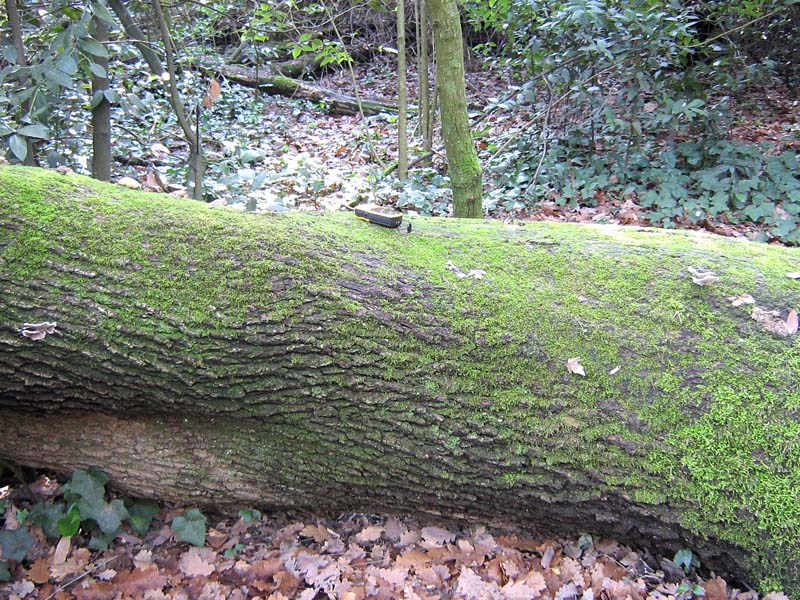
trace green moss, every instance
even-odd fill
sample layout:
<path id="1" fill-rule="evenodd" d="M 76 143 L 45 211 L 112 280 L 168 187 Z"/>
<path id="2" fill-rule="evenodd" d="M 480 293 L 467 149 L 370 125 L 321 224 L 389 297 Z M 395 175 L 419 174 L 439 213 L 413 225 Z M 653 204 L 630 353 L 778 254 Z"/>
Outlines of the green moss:
<path id="1" fill-rule="evenodd" d="M 791 383 L 800 371 L 798 342 L 764 335 L 743 309 L 731 307 L 727 297 L 744 293 L 771 298 L 781 309 L 798 308 L 798 283 L 784 277 L 796 267 L 797 251 L 686 232 L 658 232 L 628 228 L 530 223 L 514 231 L 497 222 L 414 219 L 412 235 L 367 225 L 349 215 L 251 215 L 209 209 L 196 203 L 134 193 L 76 178 L 8 168 L 0 170 L 0 194 L 8 200 L 0 214 L 20 214 L 24 227 L 2 250 L 3 269 L 22 282 L 62 255 L 94 267 L 102 275 L 96 286 L 77 286 L 85 276 L 59 272 L 62 282 L 116 313 L 97 325 L 112 341 L 122 325 L 180 340 L 186 328 L 211 335 L 256 319 L 294 335 L 293 323 L 319 315 L 338 315 L 321 323 L 325 333 L 296 340 L 334 354 L 339 350 L 359 368 L 315 381 L 310 393 L 324 399 L 331 387 L 390 382 L 399 390 L 384 413 L 379 396 L 369 408 L 383 418 L 416 413 L 416 393 L 444 419 L 426 433 L 455 460 L 499 446 L 496 486 L 542 486 L 541 465 L 549 465 L 573 483 L 569 494 L 582 498 L 622 492 L 645 504 L 669 504 L 680 508 L 682 525 L 700 536 L 717 536 L 752 552 L 755 573 L 768 578 L 764 565 L 785 572 L 800 558 L 800 433 L 797 422 L 800 393 Z M 331 282 L 376 283 L 395 292 L 384 297 L 359 296 Z M 686 266 L 712 268 L 722 280 L 715 286 L 692 285 Z M 320 436 L 290 440 L 291 448 L 313 455 Z M 566 372 L 566 360 L 579 355 L 588 375 L 584 378 Z M 96 216 L 76 228 L 70 223 L 77 202 L 81 210 Z M 482 269 L 485 277 L 457 279 L 447 261 L 464 271 Z M 307 355 L 289 354 L 288 365 L 307 365 Z M 199 342 L 183 351 L 187 361 L 203 349 Z M 127 301 L 126 286 L 136 290 L 138 306 Z M 601 474 L 597 481 L 581 482 L 587 472 Z M 227 365 L 228 374 L 254 367 Z M 444 479 L 458 476 L 431 466 Z M 152 318 L 142 319 L 142 305 L 152 310 Z M 765 548 L 764 539 L 775 540 L 776 548 Z M 245 398 L 246 389 L 230 391 Z"/>

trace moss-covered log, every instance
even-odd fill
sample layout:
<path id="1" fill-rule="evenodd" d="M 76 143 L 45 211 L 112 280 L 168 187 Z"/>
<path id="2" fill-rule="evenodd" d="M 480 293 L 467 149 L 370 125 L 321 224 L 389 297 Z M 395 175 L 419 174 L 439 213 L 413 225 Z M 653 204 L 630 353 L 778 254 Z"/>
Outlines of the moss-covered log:
<path id="1" fill-rule="evenodd" d="M 712 567 L 765 587 L 777 584 L 800 594 L 800 336 L 779 336 L 751 317 L 752 305 L 734 306 L 729 298 L 751 293 L 759 309 L 777 311 L 776 322 L 798 307 L 800 283 L 786 274 L 800 270 L 798 250 L 684 232 L 536 223 L 510 229 L 499 223 L 415 218 L 411 234 L 375 227 L 346 214 L 247 215 L 40 170 L 4 167 L 0 177 L 0 458 L 63 470 L 96 465 L 108 471 L 118 489 L 186 502 L 408 512 L 509 523 L 563 532 L 589 531 L 668 551 L 689 545 Z M 694 284 L 686 268 L 711 269 L 720 280 L 706 287 Z M 566 362 L 578 356 L 586 376 L 568 372 Z"/>
<path id="2" fill-rule="evenodd" d="M 228 79 L 247 86 L 257 87 L 266 93 L 306 99 L 312 102 L 326 104 L 331 112 L 335 114 L 357 115 L 362 112 L 367 115 L 373 115 L 381 113 L 398 113 L 397 104 L 374 98 L 357 98 L 282 75 L 276 75 L 271 73 L 259 74 L 252 68 L 235 65 L 223 67 L 221 72 Z"/>

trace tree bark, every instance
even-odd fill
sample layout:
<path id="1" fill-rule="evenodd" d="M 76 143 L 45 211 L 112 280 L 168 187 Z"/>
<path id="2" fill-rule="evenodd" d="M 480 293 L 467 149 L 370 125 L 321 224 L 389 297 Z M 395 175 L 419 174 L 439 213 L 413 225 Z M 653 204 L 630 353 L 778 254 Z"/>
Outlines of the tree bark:
<path id="1" fill-rule="evenodd" d="M 434 37 L 436 68 L 436 83 L 441 111 L 441 124 L 453 194 L 454 216 L 466 218 L 478 218 L 483 215 L 481 170 L 468 118 L 465 84 L 463 41 L 459 10 L 455 0 L 429 0 L 428 7 Z"/>
<path id="2" fill-rule="evenodd" d="M 704 565 L 764 587 L 782 583 L 787 592 L 800 593 L 800 421 L 797 373 L 800 357 L 799 337 L 777 327 L 797 304 L 797 250 L 691 233 L 545 223 L 511 229 L 499 223 L 417 218 L 411 235 L 373 226 L 345 214 L 250 215 L 128 190 L 75 176 L 18 167 L 0 168 L 0 458 L 65 471 L 95 465 L 109 472 L 117 489 L 200 505 L 293 506 L 319 511 L 415 512 L 450 519 L 476 519 L 569 534 L 586 531 L 669 552 L 688 546 L 701 556 Z M 747 293 L 777 317 L 752 319 L 752 306 L 734 306 L 729 299 Z M 687 267 L 713 270 L 720 281 L 706 287 L 692 283 Z M 580 357 L 585 376 L 567 371 L 567 360 Z"/>

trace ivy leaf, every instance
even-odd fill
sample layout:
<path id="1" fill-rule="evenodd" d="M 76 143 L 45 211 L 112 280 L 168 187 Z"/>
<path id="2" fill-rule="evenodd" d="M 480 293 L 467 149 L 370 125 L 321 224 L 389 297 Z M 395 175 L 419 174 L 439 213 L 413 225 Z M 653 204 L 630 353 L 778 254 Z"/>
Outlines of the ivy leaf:
<path id="1" fill-rule="evenodd" d="M 123 519 L 129 518 L 128 512 L 125 507 L 124 502 L 120 499 L 116 499 L 107 504 L 105 501 L 97 505 L 91 507 L 91 512 L 80 512 L 84 518 L 90 518 L 96 521 L 101 530 L 105 534 L 111 534 L 117 531 L 120 527 Z"/>
<path id="2" fill-rule="evenodd" d="M 33 546 L 35 541 L 24 526 L 14 530 L 6 530 L 0 531 L 0 547 L 2 547 L 2 552 L 3 559 L 16 561 L 18 562 L 24 559 L 27 553 Z"/>
<path id="3" fill-rule="evenodd" d="M 89 543 L 89 548 L 95 550 L 104 551 L 108 549 L 110 544 L 120 532 L 122 528 L 118 528 L 108 533 L 104 532 L 95 532 L 92 536 Z"/>
<path id="4" fill-rule="evenodd" d="M 64 485 L 64 491 L 66 496 L 75 499 L 79 498 L 89 505 L 95 505 L 104 502 L 105 490 L 105 485 L 108 481 L 108 476 L 101 470 L 95 468 L 91 468 L 87 471 L 81 470 L 76 470 L 73 474 L 70 482 Z"/>
<path id="5" fill-rule="evenodd" d="M 683 548 L 676 553 L 672 562 L 677 566 L 681 568 L 684 572 L 688 574 L 692 567 L 696 563 L 695 556 L 690 548 Z"/>
<path id="6" fill-rule="evenodd" d="M 62 537 L 70 538 L 76 534 L 80 528 L 81 516 L 79 509 L 73 505 L 64 517 L 57 520 L 57 527 L 58 531 Z"/>
<path id="7" fill-rule="evenodd" d="M 205 544 L 206 528 L 206 518 L 197 508 L 192 508 L 174 519 L 170 526 L 175 533 L 178 540 L 197 546 L 202 546 Z"/>
<path id="8" fill-rule="evenodd" d="M 66 511 L 63 503 L 55 503 L 37 502 L 31 509 L 29 517 L 32 523 L 41 527 L 48 538 L 57 538 L 62 535 L 58 526 L 58 521 L 66 516 Z"/>
<path id="9" fill-rule="evenodd" d="M 131 525 L 136 532 L 143 535 L 147 533 L 150 528 L 153 517 L 158 513 L 160 509 L 157 503 L 151 500 L 136 500 L 131 502 L 128 508 L 128 519 Z"/>

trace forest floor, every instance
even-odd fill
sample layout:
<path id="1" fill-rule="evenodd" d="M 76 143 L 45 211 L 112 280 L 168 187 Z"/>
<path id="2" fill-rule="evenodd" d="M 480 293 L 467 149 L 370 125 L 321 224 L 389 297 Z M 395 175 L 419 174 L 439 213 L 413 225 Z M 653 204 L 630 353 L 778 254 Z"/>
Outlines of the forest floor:
<path id="1" fill-rule="evenodd" d="M 697 559 L 688 548 L 671 557 L 660 557 L 608 540 L 600 540 L 584 534 L 571 539 L 554 539 L 529 533 L 492 530 L 482 526 L 423 526 L 410 519 L 364 514 L 346 514 L 332 520 L 288 512 L 263 514 L 255 510 L 241 510 L 238 516 L 212 516 L 203 548 L 178 541 L 173 519 L 187 510 L 182 507 L 166 506 L 156 515 L 146 535 L 139 535 L 127 526 L 105 550 L 93 550 L 84 531 L 70 538 L 47 539 L 41 528 L 27 523 L 34 503 L 60 499 L 64 490 L 56 479 L 42 475 L 28 486 L 0 481 L 0 504 L 6 529 L 28 526 L 32 537 L 25 561 L 11 564 L 12 581 L 0 585 L 0 598 L 38 600 L 290 600 L 395 600 L 686 600 L 703 597 L 707 600 L 790 600 L 783 593 L 760 594 L 696 567 Z"/>
<path id="2" fill-rule="evenodd" d="M 407 181 L 401 183 L 391 169 L 397 159 L 397 117 L 385 114 L 364 117 L 332 114 L 324 107 L 303 100 L 265 95 L 231 82 L 223 82 L 221 98 L 203 116 L 209 167 L 206 185 L 216 204 L 250 211 L 339 210 L 362 201 L 393 205 L 410 214 L 445 216 L 451 213 L 445 154 L 440 141 L 435 143 L 429 164 L 412 168 Z M 501 155 L 542 124 L 533 107 L 512 103 L 515 88 L 507 72 L 477 65 L 467 71 L 467 87 L 479 156 L 484 167 L 484 187 L 486 194 L 503 193 L 495 167 Z M 737 119 L 726 132 L 730 140 L 767 145 L 772 153 L 800 151 L 800 101 L 777 82 L 772 81 L 735 97 Z M 491 218 L 603 223 L 651 226 L 647 211 L 634 194 L 607 193 L 599 188 L 592 197 L 578 203 L 552 197 L 525 202 L 530 206 L 509 208 L 498 206 L 489 211 Z M 158 190 L 170 184 L 180 184 L 185 173 L 186 153 L 178 134 L 154 148 L 143 143 L 130 148 L 130 155 L 143 157 L 150 166 L 123 166 L 116 175 L 131 175 L 146 188 Z M 354 64 L 354 78 L 347 69 L 331 71 L 311 83 L 347 95 L 391 100 L 396 97 L 396 75 L 391 59 L 377 59 L 368 64 Z M 764 227 L 747 220 L 722 217 L 695 222 L 678 220 L 673 226 L 705 230 L 724 235 L 764 240 Z M 423 155 L 414 117 L 409 124 L 410 161 Z M 416 74 L 408 72 L 409 96 L 415 99 L 417 90 Z M 158 171 L 158 180 L 152 179 L 153 163 Z M 142 137 L 151 141 L 154 128 Z"/>

